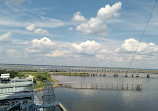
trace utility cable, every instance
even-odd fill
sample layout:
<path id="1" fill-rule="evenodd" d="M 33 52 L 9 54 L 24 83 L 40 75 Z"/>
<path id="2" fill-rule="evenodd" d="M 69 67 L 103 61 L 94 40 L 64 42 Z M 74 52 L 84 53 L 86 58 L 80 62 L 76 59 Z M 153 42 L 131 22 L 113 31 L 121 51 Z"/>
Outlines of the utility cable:
<path id="1" fill-rule="evenodd" d="M 135 50 L 131 59 L 126 73 L 127 73 L 130 68 L 132 63 L 137 51 L 139 46 L 141 42 L 145 32 L 149 23 L 153 13 L 156 5 L 158 1 L 158 0 L 156 0 L 150 14 L 144 29 L 141 35 L 138 43 Z"/>
<path id="2" fill-rule="evenodd" d="M 155 2 L 151 11 L 149 17 L 145 26 L 141 35 L 138 43 L 135 50 L 131 59 L 127 70 L 126 73 L 127 74 L 132 64 L 133 60 L 135 56 L 139 46 L 141 42 L 145 32 L 150 21 L 155 8 L 158 1 L 158 0 L 155 0 Z M 117 99 L 119 93 L 117 93 L 117 95 L 115 97 L 112 107 L 111 111 L 113 111 L 113 108 Z M 123 79 L 123 81 L 122 84 L 124 81 Z M 127 96 L 127 98 L 128 98 L 128 97 Z"/>

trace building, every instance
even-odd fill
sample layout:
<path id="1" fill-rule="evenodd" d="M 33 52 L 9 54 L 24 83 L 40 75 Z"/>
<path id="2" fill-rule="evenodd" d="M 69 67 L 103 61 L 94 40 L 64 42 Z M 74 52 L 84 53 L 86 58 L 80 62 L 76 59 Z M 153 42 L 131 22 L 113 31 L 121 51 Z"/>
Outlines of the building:
<path id="1" fill-rule="evenodd" d="M 60 103 L 56 102 L 55 101 L 55 97 L 54 90 L 50 81 L 46 81 L 45 83 L 43 99 L 42 104 L 40 102 L 42 101 L 38 101 L 38 97 L 34 95 L 34 88 L 33 79 L 10 79 L 10 74 L 1 74 L 0 79 L 0 111 L 44 111 L 54 111 L 56 106 Z"/>
<path id="2" fill-rule="evenodd" d="M 23 79 L 9 80 L 9 74 L 3 74 L 1 75 L 0 86 L 0 111 L 21 111 L 19 110 L 26 111 L 34 111 L 34 93 L 33 80 L 31 79 Z"/>

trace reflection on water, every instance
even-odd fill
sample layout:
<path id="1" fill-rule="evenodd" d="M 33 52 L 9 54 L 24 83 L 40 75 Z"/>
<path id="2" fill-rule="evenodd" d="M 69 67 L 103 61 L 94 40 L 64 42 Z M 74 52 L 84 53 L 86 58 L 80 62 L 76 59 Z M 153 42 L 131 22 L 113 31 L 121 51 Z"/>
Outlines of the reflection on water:
<path id="1" fill-rule="evenodd" d="M 62 82 L 100 82 L 119 83 L 129 83 L 142 84 L 143 88 L 141 92 L 136 91 L 120 90 L 100 90 L 80 89 L 58 88 L 55 89 L 55 92 L 57 100 L 62 102 L 66 107 L 69 111 L 142 111 L 157 111 L 158 109 L 158 104 L 157 106 L 158 100 L 158 79 L 146 78 L 134 78 L 114 77 L 77 77 L 57 76 L 52 76 L 56 79 Z M 114 104 L 114 102 L 115 98 L 116 100 Z"/>

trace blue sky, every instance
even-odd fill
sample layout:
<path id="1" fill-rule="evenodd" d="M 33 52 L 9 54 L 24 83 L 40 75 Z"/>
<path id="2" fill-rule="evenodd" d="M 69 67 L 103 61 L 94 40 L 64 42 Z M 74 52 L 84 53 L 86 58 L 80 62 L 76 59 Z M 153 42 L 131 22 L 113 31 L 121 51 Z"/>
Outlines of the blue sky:
<path id="1" fill-rule="evenodd" d="M 116 67 L 127 67 L 131 58 L 132 57 L 148 18 L 155 1 L 156 0 L 122 0 L 118 1 L 114 0 L 43 0 L 1 0 L 0 3 L 0 63 L 27 64 L 38 64 L 61 65 L 86 66 Z M 158 68 L 157 64 L 158 64 L 158 16 L 157 12 L 158 10 L 158 6 L 157 4 L 149 24 L 138 49 L 137 54 L 134 58 L 133 62 L 131 67 L 142 68 Z"/>

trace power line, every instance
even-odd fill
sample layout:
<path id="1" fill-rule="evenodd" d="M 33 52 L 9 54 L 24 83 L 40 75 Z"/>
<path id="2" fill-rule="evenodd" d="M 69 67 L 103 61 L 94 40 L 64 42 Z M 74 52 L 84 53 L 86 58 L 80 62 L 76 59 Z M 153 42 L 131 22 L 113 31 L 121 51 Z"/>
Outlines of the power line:
<path id="1" fill-rule="evenodd" d="M 158 0 L 155 0 L 155 2 L 151 11 L 149 17 L 145 26 L 143 30 L 138 43 L 135 50 L 131 59 L 127 70 L 126 73 L 127 74 L 132 64 L 133 60 L 135 56 L 139 46 L 141 42 L 145 32 L 149 23 L 155 8 L 158 1 Z M 117 93 L 117 94 L 114 99 L 114 100 L 111 111 L 113 111 L 113 108 L 117 99 L 119 93 Z M 123 79 L 123 81 L 122 84 L 124 81 Z M 127 98 L 128 98 L 128 97 L 127 96 Z"/>
<path id="2" fill-rule="evenodd" d="M 132 63 L 137 51 L 141 41 L 142 41 L 142 39 L 146 30 L 149 23 L 154 10 L 158 0 L 156 0 L 150 14 L 144 29 L 141 35 L 138 43 L 136 48 L 130 61 L 130 63 L 128 67 L 128 69 L 127 72 L 131 66 Z"/>

